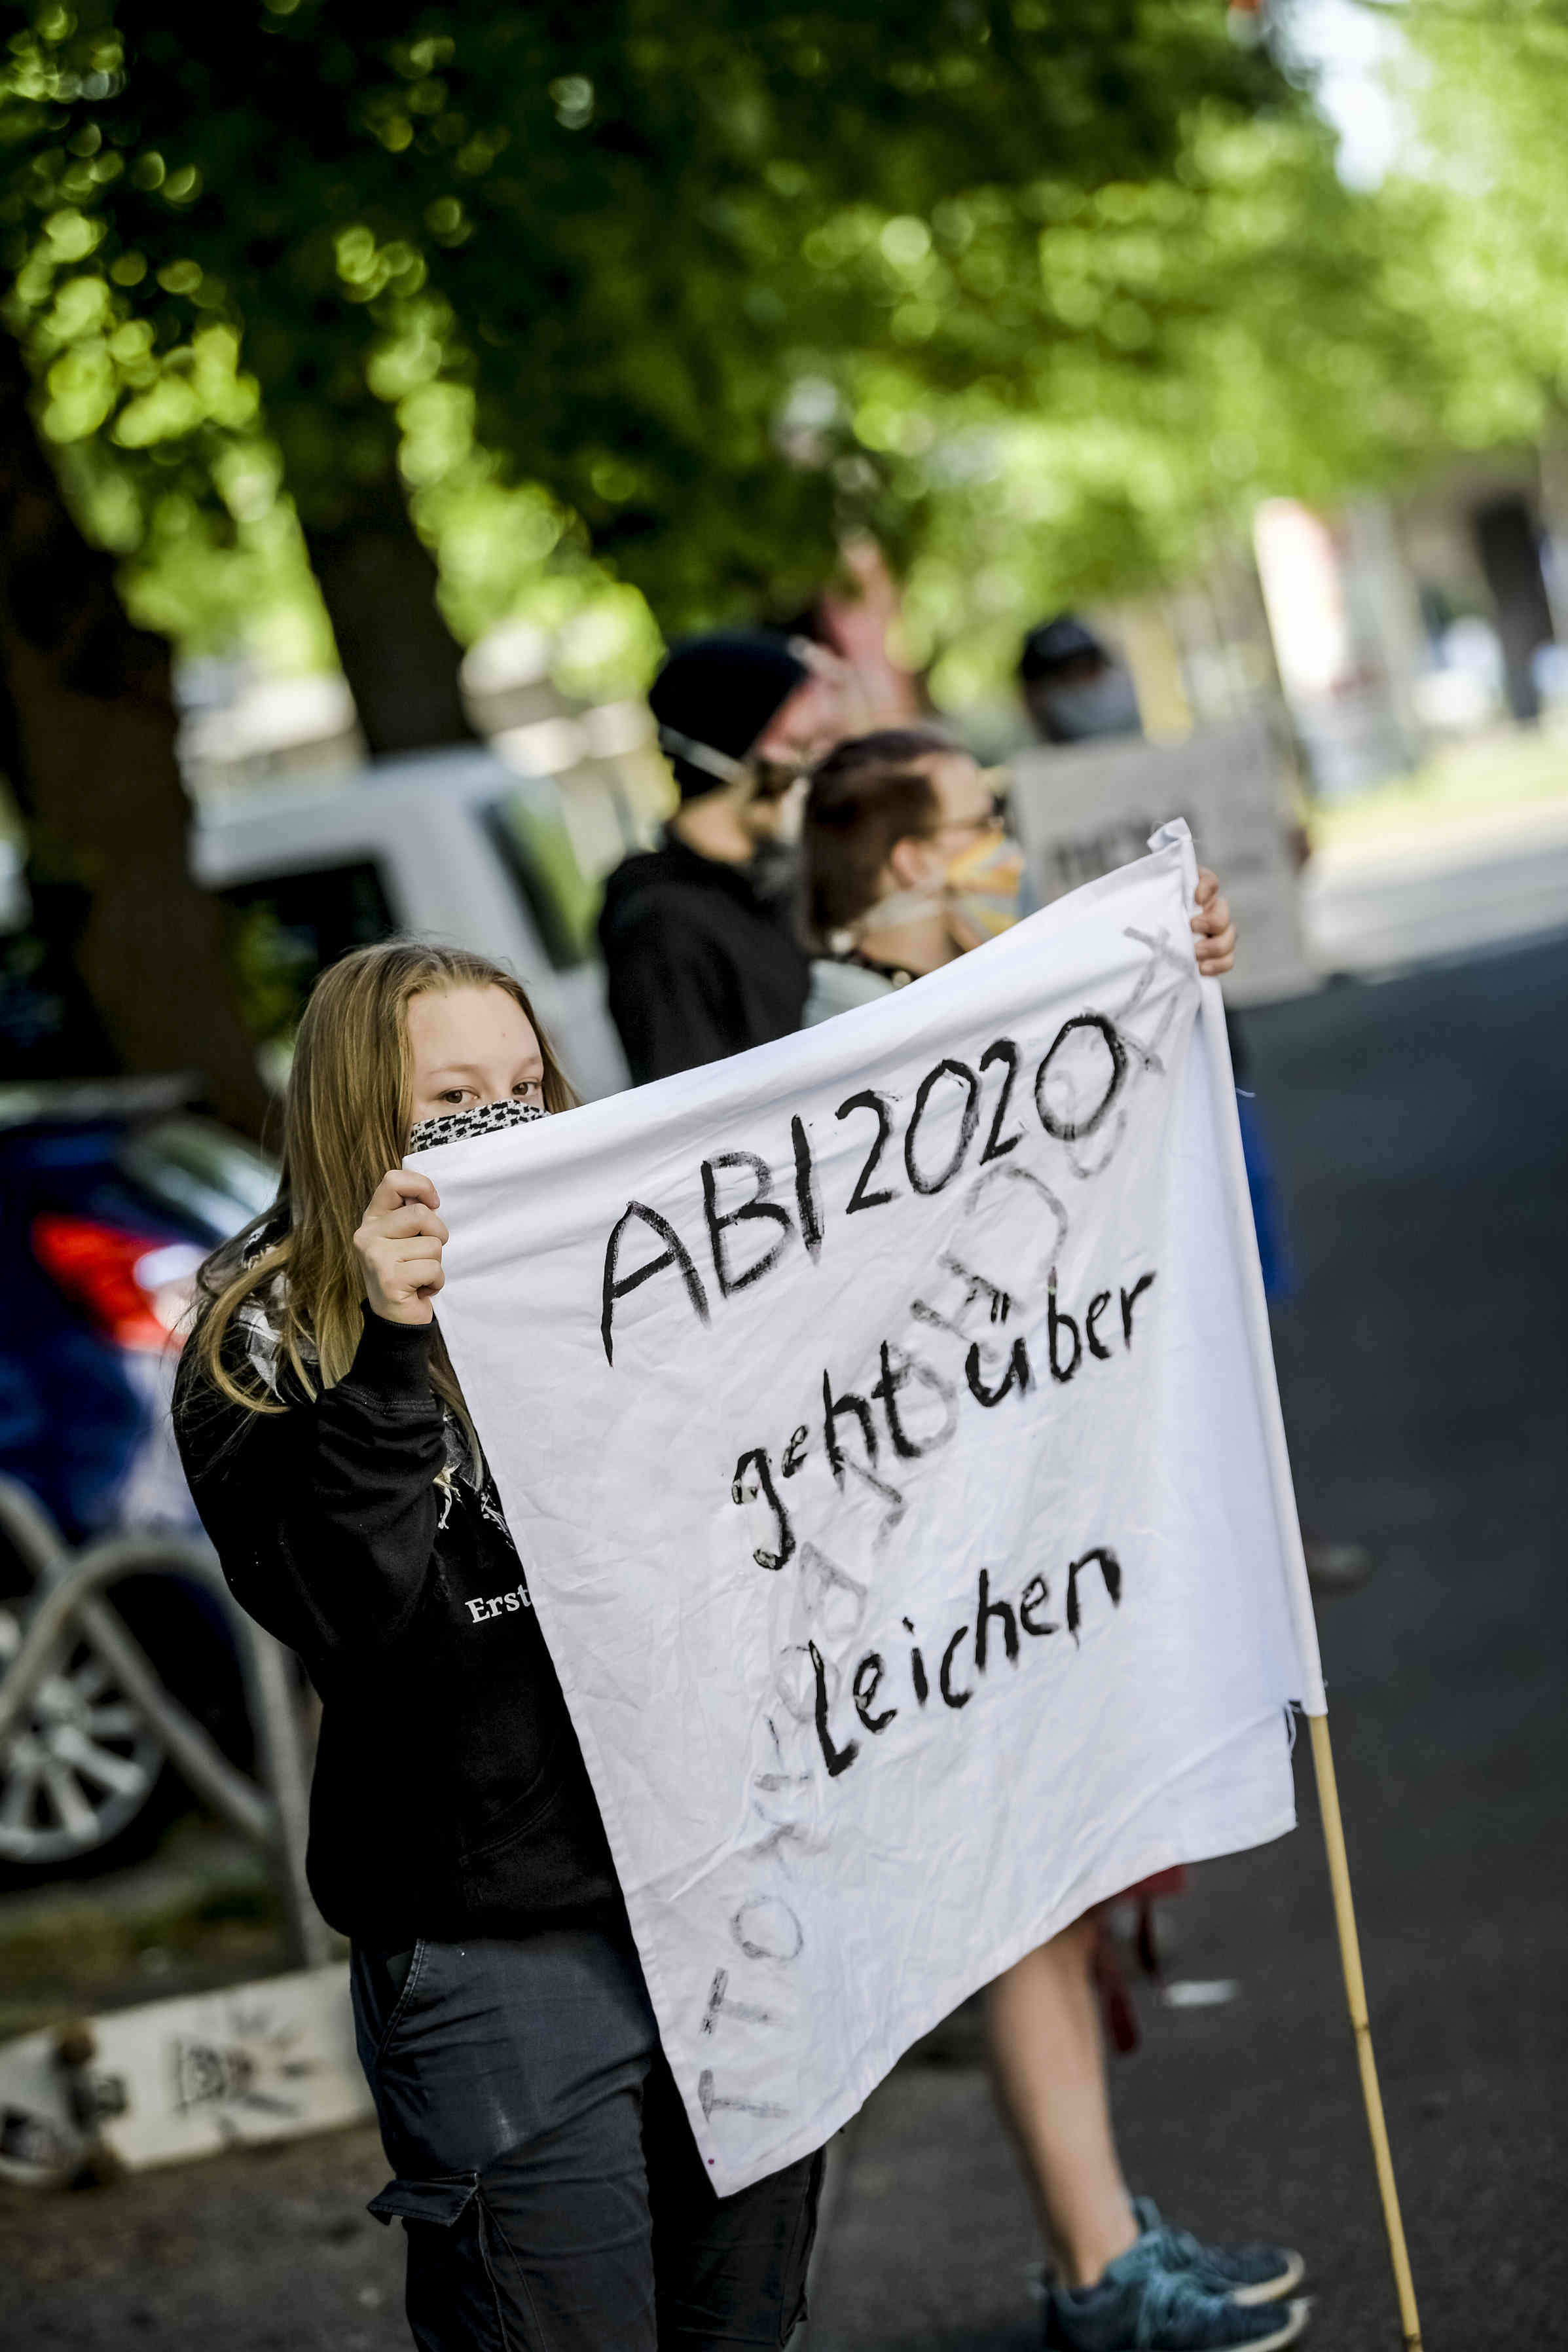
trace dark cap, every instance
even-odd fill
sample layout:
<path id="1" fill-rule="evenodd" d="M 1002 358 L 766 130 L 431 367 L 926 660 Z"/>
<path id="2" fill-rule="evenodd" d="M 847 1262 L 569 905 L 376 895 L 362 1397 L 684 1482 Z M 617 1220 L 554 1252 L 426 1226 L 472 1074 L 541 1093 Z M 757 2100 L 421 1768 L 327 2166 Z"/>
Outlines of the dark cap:
<path id="1" fill-rule="evenodd" d="M 1024 640 L 1019 665 L 1019 677 L 1026 684 L 1049 677 L 1064 667 L 1088 659 L 1108 664 L 1110 657 L 1103 643 L 1071 613 L 1058 615 L 1032 628 Z"/>
<path id="2" fill-rule="evenodd" d="M 807 663 L 784 637 L 764 630 L 737 629 L 706 633 L 675 646 L 648 691 L 649 707 L 658 725 L 661 746 L 671 759 L 683 799 L 697 798 L 737 778 L 747 757 L 781 708 L 811 674 Z"/>

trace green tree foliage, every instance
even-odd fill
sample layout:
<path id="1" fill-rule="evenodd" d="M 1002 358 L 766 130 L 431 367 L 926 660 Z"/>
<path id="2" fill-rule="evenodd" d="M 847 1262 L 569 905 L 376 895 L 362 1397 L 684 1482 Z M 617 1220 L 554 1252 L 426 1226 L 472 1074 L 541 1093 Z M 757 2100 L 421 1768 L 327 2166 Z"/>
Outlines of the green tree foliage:
<path id="1" fill-rule="evenodd" d="M 69 453 L 110 536 L 157 551 L 215 517 L 260 587 L 295 546 L 269 466 L 270 443 L 308 534 L 347 527 L 402 478 L 422 522 L 453 545 L 456 617 L 505 599 L 508 562 L 475 522 L 478 494 L 510 489 L 516 577 L 590 549 L 648 594 L 666 625 L 738 603 L 788 607 L 814 590 L 848 521 L 912 542 L 932 488 L 905 451 L 878 440 L 855 360 L 875 361 L 936 394 L 1013 408 L 1039 402 L 1052 352 L 1154 375 L 1176 362 L 1191 297 L 1139 259 L 1138 192 L 1174 182 L 1195 116 L 1221 126 L 1301 109 L 1265 58 L 1230 45 L 1211 0 L 914 0 L 907 8 L 632 0 L 518 10 L 394 5 L 365 20 L 316 0 L 235 8 L 47 1 L 13 41 L 1 123 L 14 313 L 48 378 L 46 431 Z M 1123 192 L 1123 284 L 1100 289 L 1071 249 L 1092 228 L 1084 194 Z M 811 410 L 810 385 L 826 377 L 836 404 Z"/>
<path id="2" fill-rule="evenodd" d="M 14 40 L 0 120 L 12 307 L 48 385 L 43 421 L 102 537 L 139 554 L 141 611 L 188 635 L 262 613 L 301 616 L 299 515 L 314 552 L 404 499 L 440 560 L 447 615 L 465 637 L 517 604 L 559 625 L 591 599 L 590 660 L 645 662 L 653 649 L 641 590 L 666 628 L 733 609 L 793 610 L 816 588 L 846 527 L 873 528 L 907 571 L 912 651 L 973 684 L 1031 609 L 1178 574 L 1270 491 L 1322 498 L 1406 471 L 1453 438 L 1478 443 L 1538 430 L 1562 376 L 1563 159 L 1551 99 L 1563 44 L 1563 0 L 1406 0 L 1416 162 L 1375 197 L 1340 185 L 1327 130 L 1264 56 L 1235 47 L 1211 0 L 1124 0 L 1090 11 L 1036 1 L 923 0 L 902 11 L 640 0 L 523 11 L 393 6 L 371 28 L 317 0 L 224 11 L 88 0 L 39 7 Z M 307 607 L 293 639 L 308 654 L 325 635 Z"/>
<path id="3" fill-rule="evenodd" d="M 1568 143 L 1563 117 L 1568 83 L 1568 0 L 1413 0 L 1389 13 L 1403 38 L 1394 85 L 1408 126 L 1398 167 L 1379 198 L 1387 230 L 1390 299 L 1424 325 L 1442 352 L 1442 433 L 1461 446 L 1563 439 L 1568 406 Z"/>
<path id="4" fill-rule="evenodd" d="M 851 363 L 853 434 L 873 448 L 922 524 L 911 551 L 906 604 L 912 656 L 938 663 L 937 690 L 956 702 L 998 686 L 1022 624 L 1056 606 L 1182 578 L 1219 544 L 1244 536 L 1259 499 L 1281 493 L 1329 500 L 1350 485 L 1390 480 L 1433 447 L 1442 377 L 1424 321 L 1390 299 L 1385 284 L 1386 236 L 1380 208 L 1339 183 L 1329 134 L 1311 114 L 1277 112 L 1240 124 L 1208 108 L 1197 112 L 1172 176 L 1143 185 L 1114 183 L 1093 192 L 1060 188 L 1036 237 L 1041 298 L 1066 332 L 1018 341 L 1010 376 L 998 360 L 967 384 L 934 383 L 919 362 L 871 353 Z M 989 223 L 962 222 L 984 258 Z"/>

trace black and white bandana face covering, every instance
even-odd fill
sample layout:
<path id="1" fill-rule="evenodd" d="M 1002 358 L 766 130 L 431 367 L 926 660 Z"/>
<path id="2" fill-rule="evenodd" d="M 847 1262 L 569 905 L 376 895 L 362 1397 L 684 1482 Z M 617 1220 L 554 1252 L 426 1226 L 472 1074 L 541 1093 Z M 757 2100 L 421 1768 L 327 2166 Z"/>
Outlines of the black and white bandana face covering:
<path id="1" fill-rule="evenodd" d="M 538 1103 L 506 1099 L 417 1121 L 410 1131 L 407 1147 L 408 1153 L 423 1151 L 476 1135 L 529 1123 L 549 1115 L 544 1106 Z"/>

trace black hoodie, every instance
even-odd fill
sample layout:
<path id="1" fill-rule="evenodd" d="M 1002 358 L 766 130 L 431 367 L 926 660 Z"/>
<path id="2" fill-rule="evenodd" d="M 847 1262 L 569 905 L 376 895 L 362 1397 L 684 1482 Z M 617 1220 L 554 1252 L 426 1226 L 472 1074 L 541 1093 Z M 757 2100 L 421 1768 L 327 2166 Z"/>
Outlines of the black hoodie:
<path id="1" fill-rule="evenodd" d="M 703 856 L 667 830 L 659 849 L 630 856 L 608 878 L 599 930 L 608 974 L 609 1002 L 635 1084 L 720 1059 L 795 1031 L 800 1024 L 809 982 L 809 960 L 797 934 L 792 891 L 787 886 L 770 888 L 765 863 L 747 868 Z"/>
<path id="2" fill-rule="evenodd" d="M 429 1381 L 433 1329 L 382 1320 L 368 1311 L 350 1372 L 313 1402 L 297 1394 L 283 1412 L 257 1413 L 228 1403 L 198 1377 L 188 1348 L 175 1391 L 175 1429 L 187 1479 L 237 1602 L 302 1659 L 324 1705 L 311 1800 L 308 1878 L 327 1921 L 354 1939 L 389 1950 L 472 1935 L 505 1936 L 619 1904 L 612 1865 L 580 1750 L 492 1484 L 477 1482 Z"/>

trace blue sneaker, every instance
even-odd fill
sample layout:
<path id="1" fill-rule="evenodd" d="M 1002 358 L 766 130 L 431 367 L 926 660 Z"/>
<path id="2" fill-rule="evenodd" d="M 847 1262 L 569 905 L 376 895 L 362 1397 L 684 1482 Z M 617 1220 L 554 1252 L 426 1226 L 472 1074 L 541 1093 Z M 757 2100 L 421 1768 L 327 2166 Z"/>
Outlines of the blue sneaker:
<path id="1" fill-rule="evenodd" d="M 1162 2231 L 1145 2232 L 1127 2252 L 1114 2260 L 1094 2285 L 1078 2290 L 1054 2284 L 1046 2294 L 1044 2352 L 1233 2352 L 1233 2347 L 1248 2347 L 1248 2352 L 1276 2352 L 1298 2339 L 1306 2324 L 1310 2307 L 1304 2299 L 1252 2307 L 1237 2304 L 1228 2289 L 1206 2287 L 1190 2270 L 1167 2271 L 1161 2259 Z"/>
<path id="2" fill-rule="evenodd" d="M 1152 2199 L 1136 2198 L 1133 2206 L 1141 2234 L 1156 2238 L 1162 2267 L 1174 2273 L 1184 2274 L 1207 2292 L 1228 2293 L 1234 2302 L 1245 2307 L 1270 2303 L 1291 2294 L 1304 2276 L 1304 2261 L 1295 2251 L 1254 2242 L 1233 2247 L 1206 2245 L 1190 2233 L 1166 2225 Z"/>

